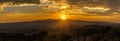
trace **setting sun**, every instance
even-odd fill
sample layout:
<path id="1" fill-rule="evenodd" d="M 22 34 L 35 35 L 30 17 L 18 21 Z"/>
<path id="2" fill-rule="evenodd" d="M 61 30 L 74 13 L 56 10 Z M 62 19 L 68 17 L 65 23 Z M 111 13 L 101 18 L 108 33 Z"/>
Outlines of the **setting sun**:
<path id="1" fill-rule="evenodd" d="M 61 19 L 64 20 L 68 19 L 67 18 L 65 14 L 63 14 L 62 16 L 61 14 Z"/>

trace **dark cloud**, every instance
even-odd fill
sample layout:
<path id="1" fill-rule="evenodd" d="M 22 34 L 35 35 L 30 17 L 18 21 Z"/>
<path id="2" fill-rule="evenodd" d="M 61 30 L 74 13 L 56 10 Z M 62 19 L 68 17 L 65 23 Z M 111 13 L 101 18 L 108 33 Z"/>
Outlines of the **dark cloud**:
<path id="1" fill-rule="evenodd" d="M 115 8 L 118 7 L 116 8 L 120 7 L 119 3 L 120 5 L 120 0 L 95 0 L 97 1 L 91 0 L 68 0 L 68 3 L 72 5 L 83 6 L 102 6 Z"/>
<path id="2" fill-rule="evenodd" d="M 109 7 L 113 9 L 117 9 L 120 8 L 120 0 L 109 0 L 108 3 L 109 3 Z"/>
<path id="3" fill-rule="evenodd" d="M 21 6 L 17 5 L 19 6 L 14 6 L 13 5 L 11 6 L 2 7 L 4 8 L 0 11 L 4 12 L 8 12 L 11 13 L 15 12 L 24 13 L 39 13 L 41 11 L 42 13 L 43 9 L 44 11 L 43 6 L 35 5 L 30 4 L 26 4 L 25 6 Z M 26 5 L 27 5 L 28 6 L 26 6 Z"/>
<path id="4" fill-rule="evenodd" d="M 68 0 L 68 3 L 73 5 L 84 6 L 100 6 L 104 4 L 105 4 L 104 1 L 105 0 L 100 0 L 96 1 L 92 0 Z"/>
<path id="5" fill-rule="evenodd" d="M 88 6 L 89 7 L 98 7 L 96 6 L 100 7 L 99 6 L 110 8 L 112 10 L 108 13 L 119 12 L 120 12 L 119 9 L 120 11 L 120 0 L 95 0 L 97 1 L 93 0 L 67 0 L 68 2 L 68 4 L 73 5 L 80 7 Z"/>
<path id="6" fill-rule="evenodd" d="M 41 2 L 38 0 L 0 0 L 0 3 L 12 2 L 14 4 L 19 4 L 23 3 L 34 4 L 39 4 Z"/>

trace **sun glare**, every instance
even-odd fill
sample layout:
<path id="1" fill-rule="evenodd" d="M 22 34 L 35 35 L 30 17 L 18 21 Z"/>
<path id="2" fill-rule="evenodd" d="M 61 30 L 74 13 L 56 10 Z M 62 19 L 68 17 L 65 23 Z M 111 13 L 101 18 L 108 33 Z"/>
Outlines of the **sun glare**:
<path id="1" fill-rule="evenodd" d="M 62 14 L 61 17 L 62 20 L 66 20 L 67 18 L 65 14 Z"/>

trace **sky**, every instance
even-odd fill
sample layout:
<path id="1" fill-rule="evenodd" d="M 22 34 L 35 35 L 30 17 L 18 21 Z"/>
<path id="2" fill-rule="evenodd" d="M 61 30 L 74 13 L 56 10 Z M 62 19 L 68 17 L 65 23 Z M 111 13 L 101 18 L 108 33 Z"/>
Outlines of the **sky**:
<path id="1" fill-rule="evenodd" d="M 0 0 L 0 23 L 14 22 L 23 21 L 33 21 L 37 20 L 52 19 L 60 19 L 61 15 L 64 14 L 65 14 L 68 19 L 79 20 L 94 21 L 105 21 L 116 22 L 120 22 L 120 17 L 119 19 L 120 13 L 120 0 L 12 0 L 14 1 L 10 0 Z"/>

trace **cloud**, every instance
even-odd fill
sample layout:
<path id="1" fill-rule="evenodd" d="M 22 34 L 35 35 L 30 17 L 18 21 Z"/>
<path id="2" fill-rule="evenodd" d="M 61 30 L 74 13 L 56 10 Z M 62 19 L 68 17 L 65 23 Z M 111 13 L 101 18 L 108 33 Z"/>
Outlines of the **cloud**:
<path id="1" fill-rule="evenodd" d="M 0 12 L 15 12 L 26 13 L 30 13 L 39 12 L 42 8 L 42 6 L 37 6 L 40 4 L 40 0 L 0 0 Z M 38 8 L 38 9 L 37 10 L 37 8 Z"/>
<path id="2" fill-rule="evenodd" d="M 119 7 L 120 9 L 120 5 L 118 4 L 120 4 L 120 0 L 95 0 L 97 1 L 91 0 L 68 0 L 68 3 L 71 5 L 75 5 L 79 7 L 89 6 L 92 7 L 100 6 L 105 7 L 109 7 L 114 10 L 118 9 Z"/>
<path id="3" fill-rule="evenodd" d="M 50 0 L 40 0 L 41 3 L 45 3 L 49 1 Z"/>
<path id="4" fill-rule="evenodd" d="M 27 13 L 32 13 L 39 12 L 43 10 L 44 6 L 41 6 L 33 4 L 27 4 L 25 5 L 10 5 L 3 7 L 1 11 L 4 12 L 10 12 L 10 13 L 14 12 Z"/>
<path id="5" fill-rule="evenodd" d="M 98 7 L 83 7 L 81 10 L 85 12 L 99 12 L 97 13 L 101 12 L 105 12 L 110 10 L 110 8 Z"/>
<path id="6" fill-rule="evenodd" d="M 43 5 L 39 4 L 24 4 L 14 5 L 10 3 L 6 3 L 2 5 L 1 6 L 1 10 L 0 11 L 3 12 L 13 13 L 13 12 L 26 13 L 35 13 L 48 12 L 55 12 L 59 10 L 59 7 L 53 4 L 48 4 L 50 3 L 46 4 L 41 4 Z"/>
<path id="7" fill-rule="evenodd" d="M 120 14 L 119 11 L 120 6 L 119 3 L 120 5 L 120 0 L 67 0 L 68 4 L 72 6 L 72 8 L 77 9 L 79 9 L 79 12 L 77 12 L 81 14 L 81 12 L 82 10 L 82 13 L 85 14 L 90 15 L 88 14 L 92 15 L 90 14 L 101 15 L 113 15 L 115 12 L 115 15 L 117 11 L 117 14 Z M 86 13 L 87 12 L 88 12 L 90 13 Z M 84 13 L 83 13 L 84 11 L 85 13 Z M 88 8 L 85 8 L 86 7 Z M 92 8 L 91 9 L 91 7 L 92 7 Z M 101 8 L 98 8 L 99 7 Z M 77 15 L 78 15 L 78 14 L 77 13 Z"/>
<path id="8" fill-rule="evenodd" d="M 22 4 L 26 3 L 31 4 L 40 4 L 40 1 L 38 0 L 0 0 L 0 3 L 5 3 L 10 2 L 14 4 Z"/>
<path id="9" fill-rule="evenodd" d="M 48 12 L 56 12 L 61 10 L 62 9 L 66 8 L 67 7 L 63 5 L 62 7 L 61 4 L 56 2 L 57 1 L 52 1 L 46 0 L 42 1 L 44 0 L 40 0 L 41 4 L 26 4 L 28 3 L 24 4 L 17 4 L 9 3 L 5 3 L 2 5 L 1 6 L 1 12 L 7 12 L 12 13 L 13 12 L 26 13 L 35 13 Z"/>

